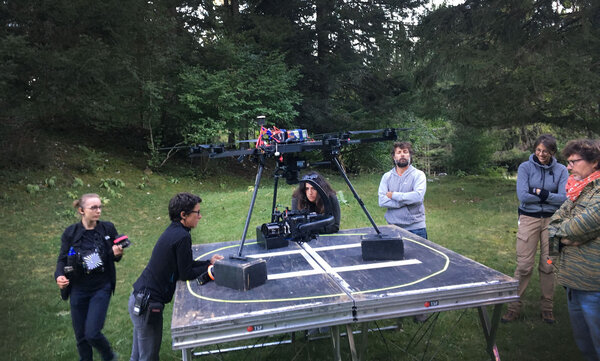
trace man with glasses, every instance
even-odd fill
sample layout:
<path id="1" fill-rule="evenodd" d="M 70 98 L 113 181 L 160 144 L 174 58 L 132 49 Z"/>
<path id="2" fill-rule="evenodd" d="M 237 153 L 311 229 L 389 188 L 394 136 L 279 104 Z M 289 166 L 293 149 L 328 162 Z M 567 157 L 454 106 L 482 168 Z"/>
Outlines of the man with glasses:
<path id="1" fill-rule="evenodd" d="M 198 222 L 202 217 L 200 213 L 200 204 L 202 200 L 199 196 L 188 193 L 179 193 L 170 200 L 169 207 L 169 216 L 172 222 L 163 233 L 155 244 L 150 260 L 140 276 L 133 285 L 134 289 L 130 297 L 128 307 L 133 326 L 133 340 L 131 361 L 137 361 L 158 360 L 162 338 L 164 304 L 169 303 L 172 299 L 177 281 L 195 279 L 207 270 L 208 266 L 223 257 L 219 255 L 213 255 L 209 261 L 195 261 L 192 254 L 190 230 L 197 226 Z"/>
<path id="2" fill-rule="evenodd" d="M 516 244 L 516 256 L 517 264 L 514 276 L 519 282 L 518 295 L 522 297 L 527 287 L 533 271 L 538 244 L 540 248 L 539 264 L 538 268 L 541 288 L 541 316 L 544 322 L 552 324 L 555 320 L 553 312 L 554 278 L 552 261 L 549 256 L 549 241 L 547 228 L 551 217 L 566 199 L 566 185 L 568 177 L 568 172 L 565 166 L 558 163 L 554 156 L 557 150 L 556 139 L 547 133 L 537 138 L 534 144 L 534 154 L 530 155 L 529 160 L 521 164 L 518 169 L 517 182 L 517 196 L 520 202 L 518 210 L 518 228 Z M 504 323 L 511 322 L 519 318 L 522 305 L 522 300 L 508 304 L 508 312 L 500 319 Z"/>

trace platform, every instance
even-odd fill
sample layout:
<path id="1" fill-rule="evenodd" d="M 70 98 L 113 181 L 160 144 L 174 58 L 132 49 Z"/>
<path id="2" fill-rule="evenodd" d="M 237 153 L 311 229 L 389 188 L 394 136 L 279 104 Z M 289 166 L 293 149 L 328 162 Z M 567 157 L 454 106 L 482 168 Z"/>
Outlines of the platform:
<path id="1" fill-rule="evenodd" d="M 518 282 L 512 278 L 395 226 L 380 226 L 382 233 L 398 235 L 404 238 L 405 259 L 401 261 L 363 261 L 361 256 L 360 235 L 375 233 L 372 228 L 349 229 L 330 235 L 322 235 L 312 242 L 301 244 L 292 243 L 286 248 L 267 250 L 261 248 L 253 241 L 248 241 L 244 249 L 244 256 L 262 258 L 267 261 L 268 280 L 265 284 L 245 292 L 218 286 L 213 282 L 200 286 L 196 281 L 178 282 L 173 309 L 171 331 L 174 349 L 182 350 L 183 360 L 191 360 L 191 348 L 225 342 L 255 338 L 326 326 L 347 325 L 419 314 L 478 307 L 488 353 L 493 361 L 499 358 L 495 337 L 502 303 L 516 301 Z M 193 245 L 194 258 L 207 259 L 216 253 L 226 256 L 237 252 L 238 242 Z M 359 359 L 351 332 L 348 332 L 353 359 Z M 491 320 L 485 307 L 495 305 Z"/>

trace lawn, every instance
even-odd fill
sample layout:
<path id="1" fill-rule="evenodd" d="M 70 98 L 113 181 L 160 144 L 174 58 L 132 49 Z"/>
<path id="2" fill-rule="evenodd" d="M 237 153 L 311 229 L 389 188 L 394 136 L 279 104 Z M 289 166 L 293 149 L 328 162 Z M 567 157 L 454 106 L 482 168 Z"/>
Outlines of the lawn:
<path id="1" fill-rule="evenodd" d="M 73 196 L 94 191 L 106 199 L 102 218 L 114 222 L 119 232 L 128 234 L 133 243 L 117 267 L 117 289 L 112 299 L 104 331 L 123 361 L 128 359 L 131 346 L 131 324 L 127 311 L 127 301 L 133 283 L 145 266 L 157 238 L 168 224 L 167 204 L 171 196 L 182 191 L 197 193 L 204 199 L 201 208 L 203 218 L 191 235 L 196 244 L 240 239 L 254 183 L 252 166 L 236 173 L 229 171 L 213 172 L 207 177 L 188 163 L 174 165 L 159 174 L 146 171 L 140 161 L 122 157 L 123 151 L 92 152 L 87 169 L 80 166 L 77 147 L 63 144 L 60 148 L 66 155 L 53 154 L 54 161 L 45 170 L 1 172 L 3 189 L 0 193 L 0 262 L 3 276 L 0 282 L 3 310 L 0 315 L 0 360 L 76 360 L 77 356 L 68 303 L 61 300 L 53 275 L 62 232 L 66 226 L 77 221 L 71 205 Z M 430 240 L 508 275 L 513 275 L 515 264 L 515 238 L 517 227 L 515 180 L 474 177 L 430 177 L 426 197 L 427 226 Z M 484 350 L 485 342 L 476 310 L 439 313 L 433 329 L 427 330 L 432 321 L 420 326 L 407 319 L 400 330 L 376 332 L 369 339 L 368 355 L 371 360 L 429 359 L 438 360 L 488 360 Z M 524 300 L 523 321 L 499 326 L 496 342 L 503 360 L 580 360 L 581 356 L 572 338 L 564 290 L 557 285 L 555 296 L 556 325 L 543 324 L 539 316 L 539 277 L 535 272 Z M 298 333 L 294 344 L 206 357 L 227 360 L 315 360 L 332 359 L 331 343 L 329 339 L 308 342 Z M 342 179 L 334 173 L 327 173 L 335 190 L 341 190 L 347 203 L 341 205 L 342 219 L 341 228 L 368 227 L 370 223 Z M 376 195 L 380 174 L 349 177 L 377 223 L 384 224 L 383 210 L 378 207 Z M 271 173 L 267 170 L 260 187 L 250 229 L 268 220 L 272 197 Z M 170 318 L 172 305 L 167 305 L 161 359 L 166 360 L 181 359 L 181 353 L 170 349 Z M 294 187 L 284 184 L 279 187 L 279 203 L 287 205 Z M 384 321 L 370 327 L 392 325 L 397 321 Z M 349 359 L 348 346 L 344 345 L 342 358 Z"/>

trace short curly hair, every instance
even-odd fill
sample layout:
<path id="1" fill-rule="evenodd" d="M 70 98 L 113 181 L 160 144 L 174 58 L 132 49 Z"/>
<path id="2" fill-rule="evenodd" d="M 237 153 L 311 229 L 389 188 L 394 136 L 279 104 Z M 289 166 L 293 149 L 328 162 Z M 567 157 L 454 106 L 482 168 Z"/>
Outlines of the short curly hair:
<path id="1" fill-rule="evenodd" d="M 581 158 L 590 163 L 597 162 L 596 169 L 600 169 L 600 144 L 598 141 L 591 139 L 578 139 L 569 141 L 565 147 L 562 151 L 562 154 L 565 159 L 569 157 L 574 154 L 581 156 Z"/>
<path id="2" fill-rule="evenodd" d="M 191 212 L 197 204 L 202 202 L 202 199 L 198 196 L 187 192 L 183 192 L 177 194 L 170 200 L 168 209 L 171 221 L 176 222 L 181 220 L 181 213 L 182 211 L 187 214 Z"/>

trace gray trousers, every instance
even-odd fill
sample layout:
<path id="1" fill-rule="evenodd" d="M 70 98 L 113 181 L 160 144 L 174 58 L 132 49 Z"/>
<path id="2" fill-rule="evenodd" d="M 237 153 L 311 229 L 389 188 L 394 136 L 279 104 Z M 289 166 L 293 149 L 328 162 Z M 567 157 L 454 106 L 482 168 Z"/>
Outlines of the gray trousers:
<path id="1" fill-rule="evenodd" d="M 158 320 L 150 324 L 146 324 L 145 319 L 145 313 L 138 316 L 133 314 L 133 309 L 135 301 L 135 295 L 132 293 L 129 299 L 128 305 L 128 309 L 133 325 L 133 340 L 130 361 L 158 361 L 162 339 L 162 331 L 163 323 L 162 314 Z"/>

